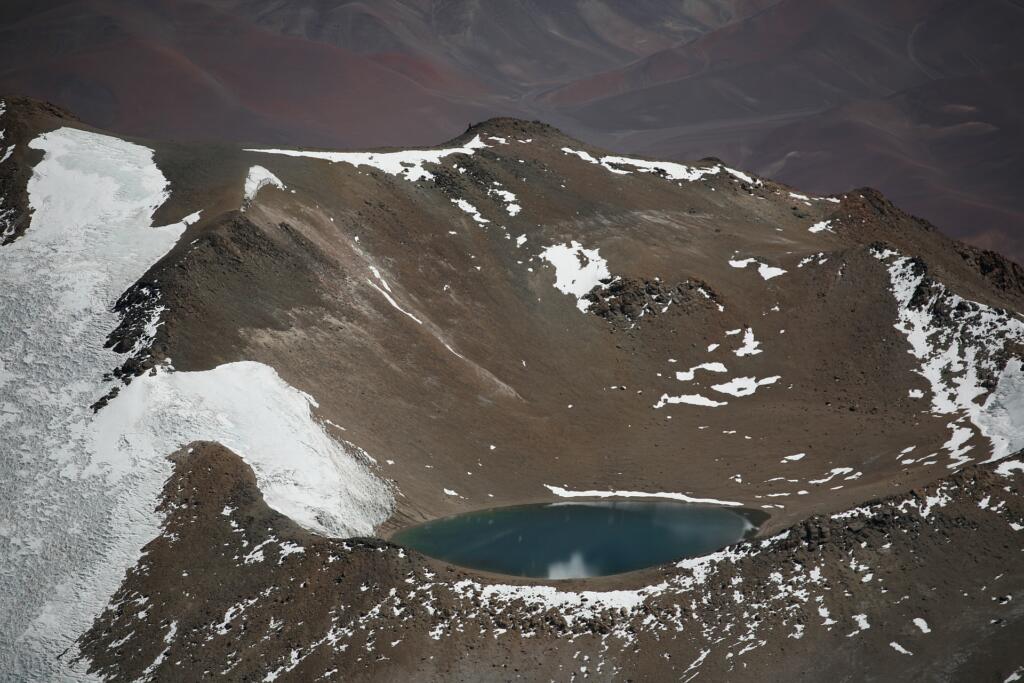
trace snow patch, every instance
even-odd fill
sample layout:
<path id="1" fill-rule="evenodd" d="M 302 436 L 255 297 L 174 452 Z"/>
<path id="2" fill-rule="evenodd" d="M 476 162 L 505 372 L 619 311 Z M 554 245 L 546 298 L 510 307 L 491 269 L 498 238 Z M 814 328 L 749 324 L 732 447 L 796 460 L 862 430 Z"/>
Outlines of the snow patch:
<path id="1" fill-rule="evenodd" d="M 276 187 L 283 190 L 285 187 L 284 183 L 275 175 L 263 166 L 255 165 L 250 168 L 244 184 L 244 194 L 242 211 L 254 200 L 259 190 L 268 185 Z"/>
<path id="2" fill-rule="evenodd" d="M 600 256 L 597 248 L 587 249 L 574 240 L 570 243 L 548 246 L 540 253 L 540 257 L 555 266 L 555 287 L 562 292 L 577 298 L 577 308 L 585 313 L 592 303 L 582 298 L 604 279 L 610 277 L 606 261 Z"/>
<path id="3" fill-rule="evenodd" d="M 316 401 L 284 382 L 273 368 L 257 362 L 235 362 L 200 372 L 160 372 L 140 377 L 127 386 L 94 420 L 93 450 L 96 454 L 92 466 L 103 472 L 125 477 L 139 462 L 156 461 L 190 441 L 216 441 L 238 454 L 253 470 L 266 504 L 304 527 L 322 535 L 338 537 L 370 534 L 389 515 L 393 501 L 389 490 L 354 453 L 329 436 L 312 413 Z"/>
<path id="4" fill-rule="evenodd" d="M 758 264 L 758 273 L 766 281 L 784 274 L 788 271 L 784 269 L 768 265 L 753 258 L 738 260 L 730 260 L 729 265 L 734 268 L 745 268 L 752 264 Z"/>
<path id="5" fill-rule="evenodd" d="M 658 410 L 666 405 L 677 404 L 685 404 L 708 407 L 718 407 L 727 405 L 727 402 L 714 400 L 699 394 L 690 394 L 673 396 L 664 393 L 657 403 L 653 407 Z"/>
<path id="6" fill-rule="evenodd" d="M 560 497 L 570 498 L 654 498 L 669 499 L 684 502 L 710 504 L 729 506 L 742 506 L 741 502 L 727 501 L 710 498 L 696 498 L 683 493 L 661 492 L 647 492 L 620 490 L 586 490 L 574 491 L 561 487 L 544 484 L 544 486 L 553 494 Z"/>
<path id="7" fill-rule="evenodd" d="M 752 328 L 745 328 L 744 333 L 743 342 L 742 346 L 734 351 L 735 355 L 742 357 L 750 355 L 756 355 L 762 353 L 762 351 L 759 347 L 761 343 L 755 339 Z"/>
<path id="8" fill-rule="evenodd" d="M 370 166 L 390 175 L 396 175 L 410 181 L 429 180 L 434 177 L 423 165 L 428 164 L 439 164 L 444 157 L 456 154 L 472 155 L 477 149 L 488 147 L 478 134 L 464 146 L 452 148 L 432 150 L 405 150 L 393 152 L 319 152 L 304 150 L 264 149 L 248 149 L 244 151 L 299 157 L 305 157 L 325 160 L 334 163 L 345 163 L 355 166 Z"/>
<path id="9" fill-rule="evenodd" d="M 487 219 L 483 218 L 478 209 L 469 202 L 462 198 L 450 200 L 463 211 L 471 216 L 475 222 L 482 225 L 491 222 Z"/>
<path id="10" fill-rule="evenodd" d="M 718 164 L 708 167 L 694 167 L 674 162 L 656 161 L 620 156 L 608 155 L 598 159 L 585 151 L 563 147 L 561 152 L 576 156 L 589 163 L 600 165 L 610 172 L 617 174 L 630 174 L 631 171 L 623 170 L 622 166 L 633 167 L 638 172 L 659 174 L 670 180 L 685 181 L 695 181 L 707 176 L 717 175 L 724 172 L 744 182 L 751 184 L 761 184 L 761 181 L 755 179 L 746 173 Z"/>
<path id="11" fill-rule="evenodd" d="M 707 362 L 692 367 L 686 371 L 676 372 L 676 379 L 680 381 L 692 381 L 695 377 L 696 370 L 705 370 L 709 372 L 722 373 L 728 372 L 726 366 L 719 362 Z"/>
<path id="12" fill-rule="evenodd" d="M 898 318 L 894 326 L 905 336 L 910 346 L 909 352 L 922 363 L 917 372 L 929 382 L 932 394 L 931 413 L 960 415 L 949 424 L 952 436 L 945 446 L 956 467 L 970 459 L 964 455 L 971 447 L 966 444 L 974 434 L 974 428 L 991 442 L 989 462 L 996 461 L 1024 448 L 1024 376 L 1021 360 L 1013 357 L 1000 368 L 999 359 L 1009 344 L 1024 342 L 1024 322 L 1007 312 L 965 299 L 950 291 L 941 282 L 925 281 L 926 271 L 920 263 L 890 250 L 875 250 L 872 255 L 887 264 L 893 295 L 897 302 Z M 981 382 L 984 374 L 995 374 L 999 381 L 982 404 L 978 402 L 987 391 Z"/>
<path id="13" fill-rule="evenodd" d="M 753 377 L 740 377 L 734 378 L 726 383 L 714 385 L 710 388 L 718 392 L 732 395 L 738 397 L 742 397 L 754 394 L 759 387 L 773 384 L 779 380 L 781 376 L 771 376 L 759 380 Z"/>

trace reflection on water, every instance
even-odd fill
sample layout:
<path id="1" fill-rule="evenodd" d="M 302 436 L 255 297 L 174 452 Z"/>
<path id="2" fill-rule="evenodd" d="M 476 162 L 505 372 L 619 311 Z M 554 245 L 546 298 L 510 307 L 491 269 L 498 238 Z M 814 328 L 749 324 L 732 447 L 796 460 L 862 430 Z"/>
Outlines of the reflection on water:
<path id="1" fill-rule="evenodd" d="M 553 579 L 581 578 L 614 574 L 710 553 L 743 538 L 755 529 L 750 519 L 752 511 L 669 502 L 645 502 L 575 501 L 571 502 L 508 507 L 479 511 L 434 521 L 399 532 L 392 540 L 432 556 L 466 567 L 503 574 Z"/>
<path id="2" fill-rule="evenodd" d="M 554 562 L 549 565 L 546 578 L 551 579 L 563 579 L 572 578 L 589 577 L 597 575 L 596 571 L 596 567 L 588 566 L 584 560 L 583 553 L 577 550 L 572 552 L 571 557 L 567 560 L 563 562 Z"/>

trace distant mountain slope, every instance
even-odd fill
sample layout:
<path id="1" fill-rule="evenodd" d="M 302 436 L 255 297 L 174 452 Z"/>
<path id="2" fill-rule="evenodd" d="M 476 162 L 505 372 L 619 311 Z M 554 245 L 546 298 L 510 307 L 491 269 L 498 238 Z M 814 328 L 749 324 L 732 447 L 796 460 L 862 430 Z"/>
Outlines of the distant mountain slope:
<path id="1" fill-rule="evenodd" d="M 469 122 L 502 115 L 549 121 L 582 139 L 617 151 L 683 160 L 711 155 L 820 193 L 840 192 L 863 184 L 879 187 L 903 206 L 953 234 L 1024 261 L 1024 198 L 1015 189 L 1024 175 L 1021 158 L 1022 58 L 1016 39 L 1024 30 L 1024 7 L 1011 0 L 917 0 L 913 2 L 781 0 L 636 1 L 574 0 L 355 1 L 197 0 L 120 3 L 107 0 L 11 0 L 0 18 L 0 92 L 36 96 L 71 108 L 90 123 L 126 134 L 155 138 L 339 147 L 423 145 L 454 136 Z"/>
<path id="2" fill-rule="evenodd" d="M 690 43 L 659 52 L 626 66 L 546 92 L 541 99 L 559 108 L 565 119 L 586 127 L 588 137 L 617 148 L 688 158 L 711 154 L 817 192 L 836 192 L 866 182 L 881 188 L 902 205 L 946 229 L 1022 260 L 1024 251 L 1024 201 L 1014 188 L 1024 176 L 1024 160 L 1016 152 L 1024 143 L 1024 124 L 1019 114 L 1024 83 L 1024 60 L 1013 38 L 1024 32 L 1024 7 L 1010 2 L 849 3 L 784 0 L 763 12 L 710 33 Z"/>

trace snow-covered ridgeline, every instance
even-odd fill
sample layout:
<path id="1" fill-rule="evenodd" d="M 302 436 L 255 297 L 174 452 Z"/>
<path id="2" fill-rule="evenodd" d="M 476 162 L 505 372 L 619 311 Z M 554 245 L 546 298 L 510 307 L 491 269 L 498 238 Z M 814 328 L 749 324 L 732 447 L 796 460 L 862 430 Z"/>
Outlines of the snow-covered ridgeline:
<path id="1" fill-rule="evenodd" d="M 585 151 L 563 147 L 561 152 L 575 156 L 589 163 L 600 165 L 612 173 L 625 175 L 632 172 L 620 167 L 629 166 L 635 168 L 638 172 L 664 174 L 667 179 L 674 180 L 696 181 L 706 176 L 717 175 L 724 172 L 744 182 L 751 184 L 761 184 L 761 180 L 756 180 L 747 174 L 720 164 L 707 167 L 694 167 L 674 162 L 654 161 L 621 156 L 607 155 L 599 159 Z"/>
<path id="2" fill-rule="evenodd" d="M 34 215 L 25 237 L 0 249 L 0 499 L 0 670 L 19 680 L 83 679 L 81 670 L 72 670 L 73 651 L 57 659 L 94 620 L 146 544 L 161 531 L 155 504 L 171 468 L 166 455 L 196 438 L 220 441 L 237 451 L 252 467 L 270 506 L 323 533 L 366 533 L 388 513 L 391 495 L 358 461 L 327 436 L 310 411 L 311 399 L 283 382 L 272 369 L 255 363 L 237 363 L 200 373 L 162 373 L 138 378 L 95 416 L 88 407 L 110 388 L 101 378 L 124 359 L 103 345 L 120 320 L 112 307 L 117 298 L 175 244 L 187 225 L 151 227 L 151 215 L 167 198 L 167 181 L 154 163 L 152 150 L 114 138 L 65 127 L 38 137 L 30 146 L 45 152 L 26 188 Z"/>
<path id="3" fill-rule="evenodd" d="M 476 135 L 472 140 L 460 147 L 430 150 L 404 150 L 393 152 L 320 152 L 304 150 L 264 149 L 247 149 L 246 151 L 297 157 L 306 157 L 326 160 L 335 163 L 347 163 L 354 166 L 369 166 L 389 174 L 399 176 L 411 181 L 432 179 L 433 175 L 423 165 L 427 163 L 438 164 L 444 157 L 456 154 L 472 155 L 475 150 L 489 146 Z"/>
<path id="4" fill-rule="evenodd" d="M 1024 323 L 1019 316 L 962 298 L 941 284 L 926 278 L 926 270 L 920 262 L 890 250 L 875 250 L 873 254 L 887 265 L 899 316 L 895 326 L 907 339 L 911 352 L 921 363 L 918 373 L 929 382 L 932 393 L 932 413 L 959 416 L 949 424 L 953 434 L 946 446 L 957 465 L 968 460 L 964 455 L 971 447 L 964 445 L 973 432 L 971 425 L 991 441 L 990 461 L 1001 459 L 1024 447 L 1024 364 L 1020 358 L 1009 357 L 1007 347 L 1014 343 L 1024 343 Z M 995 387 L 991 392 L 983 385 L 983 375 L 998 378 Z"/>

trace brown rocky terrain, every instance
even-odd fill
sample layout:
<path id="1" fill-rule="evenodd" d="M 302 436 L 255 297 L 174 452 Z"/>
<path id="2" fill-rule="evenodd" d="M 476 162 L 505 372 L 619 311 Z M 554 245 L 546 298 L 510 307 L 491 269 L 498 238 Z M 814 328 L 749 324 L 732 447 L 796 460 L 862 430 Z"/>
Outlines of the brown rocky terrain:
<path id="1" fill-rule="evenodd" d="M 1024 580 L 1020 567 L 1021 475 L 999 476 L 986 467 L 970 467 L 915 491 L 871 501 L 847 514 L 814 516 L 763 541 L 747 542 L 703 561 L 607 579 L 560 583 L 554 593 L 514 589 L 374 539 L 330 540 L 307 534 L 264 505 L 250 470 L 232 453 L 214 444 L 199 444 L 177 455 L 178 469 L 166 485 L 161 510 L 167 515 L 164 534 L 147 546 L 145 556 L 83 641 L 96 669 L 111 680 L 199 678 L 258 680 L 271 673 L 290 680 L 690 680 L 819 680 L 836 675 L 855 680 L 1002 680 L 1020 669 L 1016 648 L 1024 618 L 1019 602 Z M 622 592 L 587 594 L 577 590 Z"/>
<path id="2" fill-rule="evenodd" d="M 1019 371 L 1024 352 L 1024 273 L 1012 260 L 954 241 L 867 188 L 821 198 L 705 159 L 690 166 L 610 155 L 538 122 L 494 118 L 433 150 L 349 153 L 134 141 L 132 149 L 148 149 L 168 188 L 131 237 L 142 243 L 170 224 L 182 232 L 159 257 L 139 264 L 135 282 L 103 302 L 116 321 L 102 330 L 110 364 L 90 377 L 94 420 L 126 450 L 176 462 L 159 500 L 140 498 L 139 507 L 158 510 L 161 526 L 78 645 L 77 665 L 110 680 L 228 678 L 433 680 L 738 678 L 819 680 L 835 673 L 853 679 L 1003 679 L 1021 665 L 1011 644 L 1020 638 L 1021 539 Z M 397 547 L 385 539 L 413 523 L 486 507 L 555 500 L 569 492 L 668 494 L 740 504 L 768 515 L 756 538 L 708 557 L 604 579 L 528 582 L 468 572 Z M 291 469 L 271 471 L 245 437 L 246 415 L 292 414 L 275 381 L 308 397 L 317 432 L 292 419 L 271 444 L 279 461 L 293 464 L 311 438 L 322 438 L 367 474 L 366 508 L 288 518 Z M 71 119 L 33 119 L 41 105 L 9 99 L 3 122 L 25 147 L 86 139 L 90 155 L 121 144 Z M 36 246 L 32 185 L 17 179 L 54 177 L 55 152 L 13 157 L 0 166 L 25 220 L 0 257 Z M 272 373 L 213 410 L 212 428 L 201 403 L 235 380 L 227 372 L 260 366 Z M 82 267 L 52 248 L 53 268 Z M 260 414 L 262 394 L 280 403 Z"/>

